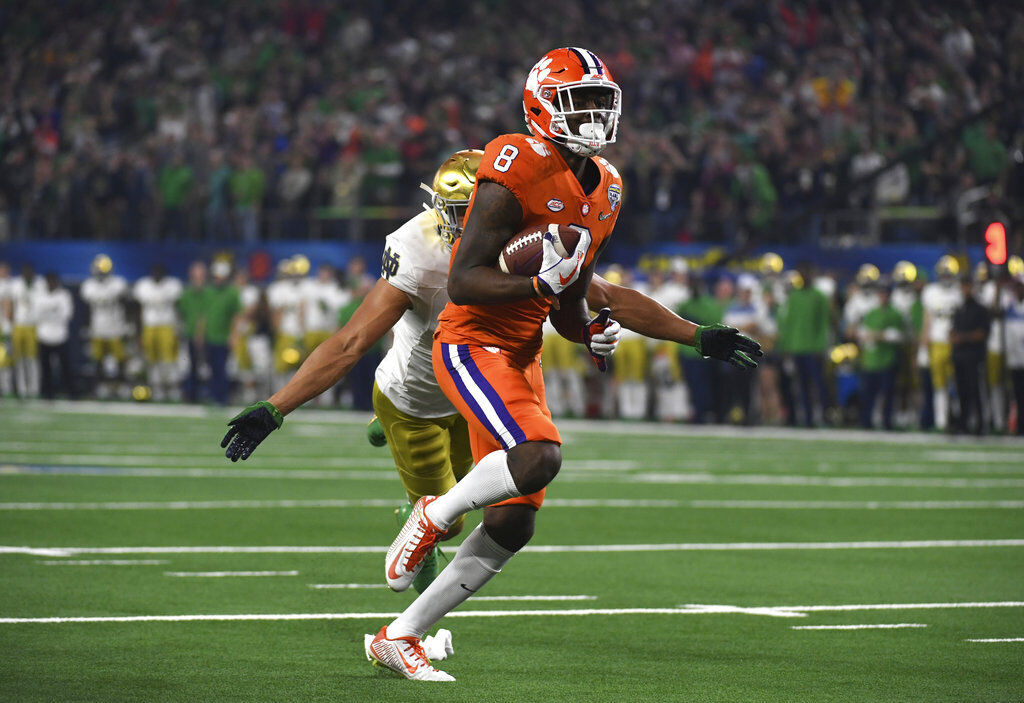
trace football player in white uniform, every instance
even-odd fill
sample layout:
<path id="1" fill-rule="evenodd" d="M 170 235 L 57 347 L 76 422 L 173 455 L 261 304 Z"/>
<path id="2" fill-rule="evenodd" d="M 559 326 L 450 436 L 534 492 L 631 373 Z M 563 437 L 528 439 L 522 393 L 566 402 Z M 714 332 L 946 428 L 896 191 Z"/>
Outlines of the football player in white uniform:
<path id="1" fill-rule="evenodd" d="M 855 283 L 851 288 L 850 293 L 844 305 L 842 313 L 842 329 L 847 339 L 853 341 L 858 340 L 858 330 L 863 317 L 871 310 L 878 307 L 879 301 L 876 285 L 880 278 L 880 270 L 873 264 L 867 263 L 860 266 L 855 278 Z"/>
<path id="2" fill-rule="evenodd" d="M 950 340 L 953 313 L 964 301 L 957 280 L 960 268 L 957 259 L 947 254 L 938 260 L 935 269 L 938 280 L 925 286 L 922 292 L 922 302 L 924 313 L 922 340 L 927 346 L 933 387 L 935 426 L 942 431 L 948 427 L 949 395 L 953 378 L 952 351 Z"/>
<path id="3" fill-rule="evenodd" d="M 283 386 L 302 360 L 302 313 L 301 279 L 308 273 L 309 261 L 304 257 L 297 256 L 280 262 L 278 269 L 278 279 L 269 285 L 266 292 L 274 336 L 273 349 L 274 386 Z M 301 270 L 304 265 L 305 271 Z"/>
<path id="4" fill-rule="evenodd" d="M 467 149 L 451 156 L 440 168 L 429 191 L 433 205 L 388 236 L 382 258 L 381 277 L 345 326 L 316 348 L 287 385 L 266 400 L 247 407 L 230 421 L 230 429 L 221 442 L 231 460 L 246 459 L 270 433 L 281 426 L 285 415 L 337 383 L 372 346 L 393 328 L 395 335 L 394 344 L 378 368 L 372 400 L 410 502 L 447 491 L 472 468 L 468 426 L 437 385 L 432 366 L 432 340 L 439 312 L 448 304 L 447 282 L 451 245 L 459 235 L 482 152 Z M 634 324 L 641 332 L 692 344 L 697 328 L 647 297 L 626 288 L 613 286 L 595 276 L 589 298 L 594 307 L 610 307 L 622 324 Z M 447 531 L 446 540 L 459 533 L 463 522 L 459 520 Z M 734 350 L 735 362 L 754 364 L 747 355 Z M 751 342 L 750 354 L 760 356 L 756 343 Z M 427 583 L 413 584 L 420 591 Z"/>
<path id="5" fill-rule="evenodd" d="M 318 346 L 329 338 L 332 333 L 338 329 L 338 311 L 351 300 L 351 293 L 339 286 L 333 267 L 325 263 L 318 267 L 316 276 L 301 280 L 300 291 L 302 300 L 303 336 L 303 344 L 306 355 L 310 353 Z M 317 397 L 317 402 L 325 406 L 331 405 L 333 401 L 330 390 Z"/>
<path id="6" fill-rule="evenodd" d="M 91 276 L 84 281 L 80 289 L 80 296 L 90 307 L 90 355 L 96 366 L 97 394 L 102 399 L 116 394 L 122 378 L 123 367 L 126 357 L 124 338 L 126 327 L 124 299 L 128 292 L 128 285 L 125 279 L 113 273 L 113 263 L 109 256 L 101 253 L 94 258 L 91 267 Z M 108 367 L 107 358 L 113 358 L 113 363 Z"/>
<path id="7" fill-rule="evenodd" d="M 39 396 L 40 390 L 40 374 L 38 340 L 37 333 L 38 311 L 37 300 L 44 293 L 46 287 L 43 278 L 36 275 L 33 267 L 29 264 L 23 264 L 20 276 L 10 281 L 7 288 L 12 320 L 12 344 L 17 392 L 22 398 Z"/>
<path id="8" fill-rule="evenodd" d="M 141 278 L 135 283 L 132 292 L 141 309 L 141 328 L 140 343 L 147 366 L 147 380 L 151 388 L 154 400 L 179 399 L 177 363 L 179 356 L 177 300 L 181 297 L 183 289 L 181 281 L 174 277 L 167 276 L 164 264 L 157 263 L 152 266 L 150 274 Z"/>
<path id="9" fill-rule="evenodd" d="M 13 311 L 13 305 L 11 285 L 13 281 L 10 275 L 10 265 L 5 261 L 0 261 L 0 396 L 8 396 L 14 393 L 13 372 L 13 353 L 10 343 L 13 325 L 12 321 Z"/>

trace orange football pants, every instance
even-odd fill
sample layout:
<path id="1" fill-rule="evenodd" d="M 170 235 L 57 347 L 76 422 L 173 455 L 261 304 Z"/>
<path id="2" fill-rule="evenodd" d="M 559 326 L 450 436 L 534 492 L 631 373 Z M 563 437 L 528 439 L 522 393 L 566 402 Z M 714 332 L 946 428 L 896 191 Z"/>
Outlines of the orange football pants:
<path id="1" fill-rule="evenodd" d="M 445 343 L 435 338 L 433 349 L 433 368 L 441 389 L 468 423 L 473 457 L 477 462 L 492 451 L 510 449 L 520 443 L 531 441 L 544 441 L 561 444 L 561 439 L 546 404 L 539 356 L 529 357 L 514 354 L 496 347 Z M 497 504 L 528 504 L 538 509 L 544 500 L 545 488 L 536 493 L 507 500 Z"/>

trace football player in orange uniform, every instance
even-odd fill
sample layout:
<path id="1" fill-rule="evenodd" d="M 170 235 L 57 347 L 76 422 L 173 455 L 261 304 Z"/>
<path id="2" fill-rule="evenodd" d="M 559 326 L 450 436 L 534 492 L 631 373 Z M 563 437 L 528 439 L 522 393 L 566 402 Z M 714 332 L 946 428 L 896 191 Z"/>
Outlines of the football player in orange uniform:
<path id="1" fill-rule="evenodd" d="M 480 588 L 531 538 L 545 488 L 561 468 L 560 437 L 546 406 L 539 362 L 543 321 L 549 317 L 560 334 L 587 347 L 600 369 L 617 344 L 619 325 L 604 314 L 591 320 L 586 297 L 598 256 L 607 244 L 619 212 L 623 184 L 614 167 L 597 154 L 616 137 L 622 95 L 606 66 L 593 52 L 574 47 L 550 51 L 531 69 L 523 93 L 524 113 L 532 136 L 510 134 L 497 137 L 485 148 L 461 239 L 454 245 L 447 287 L 451 301 L 441 314 L 434 337 L 433 366 L 442 389 L 469 424 L 475 468 L 444 495 L 421 497 L 386 555 L 385 572 L 390 588 L 400 591 L 408 588 L 429 552 L 462 514 L 485 507 L 483 523 L 462 542 L 454 559 L 410 607 L 366 644 L 367 656 L 409 678 L 450 682 L 453 677 L 432 667 L 419 644 L 427 629 Z M 535 226 L 545 231 L 552 224 L 575 227 L 581 235 L 574 251 L 565 259 L 557 253 L 551 233 L 544 236 L 542 266 L 535 276 L 506 274 L 494 267 L 503 246 L 521 230 Z M 760 354 L 757 343 L 719 326 L 694 328 L 693 345 L 705 355 L 726 360 Z"/>

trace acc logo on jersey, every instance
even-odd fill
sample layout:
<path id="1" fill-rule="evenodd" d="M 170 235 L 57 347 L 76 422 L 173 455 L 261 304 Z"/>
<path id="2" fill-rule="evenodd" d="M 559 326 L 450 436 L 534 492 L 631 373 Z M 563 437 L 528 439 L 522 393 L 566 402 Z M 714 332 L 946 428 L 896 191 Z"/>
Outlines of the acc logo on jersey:
<path id="1" fill-rule="evenodd" d="M 611 184 L 608 188 L 607 196 L 612 212 L 615 212 L 621 201 L 621 187 L 617 184 Z"/>
<path id="2" fill-rule="evenodd" d="M 547 203 L 547 208 L 553 212 L 558 212 L 564 209 L 564 203 L 560 200 L 556 198 L 551 198 Z"/>
<path id="3" fill-rule="evenodd" d="M 389 279 L 398 273 L 400 258 L 400 254 L 396 253 L 392 253 L 391 248 L 387 247 L 383 253 L 382 258 L 382 267 L 381 274 L 385 279 Z"/>

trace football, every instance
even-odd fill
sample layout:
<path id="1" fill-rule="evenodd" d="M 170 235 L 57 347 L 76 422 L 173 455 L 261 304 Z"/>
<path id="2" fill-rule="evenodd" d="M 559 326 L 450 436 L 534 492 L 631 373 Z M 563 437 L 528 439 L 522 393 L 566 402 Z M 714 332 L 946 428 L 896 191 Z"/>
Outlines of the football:
<path id="1" fill-rule="evenodd" d="M 550 224 L 546 230 L 542 227 L 534 227 L 524 230 L 513 237 L 503 248 L 498 259 L 498 268 L 505 273 L 530 276 L 538 274 L 543 258 L 542 239 L 545 231 L 550 231 L 553 236 L 554 249 L 563 257 L 567 257 L 576 249 L 581 233 L 571 226 Z"/>

